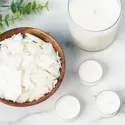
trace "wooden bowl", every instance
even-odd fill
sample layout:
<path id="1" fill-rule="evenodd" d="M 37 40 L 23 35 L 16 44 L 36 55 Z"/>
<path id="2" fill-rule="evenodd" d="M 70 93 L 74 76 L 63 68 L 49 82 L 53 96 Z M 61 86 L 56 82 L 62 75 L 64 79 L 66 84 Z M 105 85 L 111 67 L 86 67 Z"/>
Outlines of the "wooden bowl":
<path id="1" fill-rule="evenodd" d="M 1 41 L 10 37 L 14 35 L 15 34 L 21 33 L 23 34 L 28 33 L 34 35 L 38 37 L 46 42 L 50 42 L 53 46 L 56 52 L 57 51 L 58 51 L 60 58 L 61 56 L 62 68 L 60 70 L 60 77 L 58 78 L 58 82 L 53 90 L 47 94 L 43 97 L 42 97 L 37 100 L 31 102 L 19 103 L 14 102 L 3 99 L 0 98 L 0 102 L 1 102 L 8 105 L 13 106 L 19 107 L 23 107 L 35 105 L 42 102 L 47 99 L 52 95 L 53 95 L 60 85 L 63 79 L 65 71 L 65 57 L 63 51 L 55 39 L 53 38 L 48 34 L 41 30 L 35 28 L 27 27 L 19 27 L 21 28 L 16 28 L 3 33 L 4 34 L 0 35 L 0 41 Z"/>

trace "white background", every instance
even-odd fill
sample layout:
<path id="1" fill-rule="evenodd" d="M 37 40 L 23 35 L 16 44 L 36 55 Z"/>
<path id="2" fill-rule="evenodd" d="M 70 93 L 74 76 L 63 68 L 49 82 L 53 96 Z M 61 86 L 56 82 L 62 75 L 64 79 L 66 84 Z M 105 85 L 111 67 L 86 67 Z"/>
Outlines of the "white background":
<path id="1" fill-rule="evenodd" d="M 88 52 L 83 51 L 73 45 L 70 38 L 68 31 L 68 13 L 67 9 L 68 5 L 68 0 L 49 0 L 49 11 L 40 12 L 31 16 L 25 17 L 24 21 L 19 21 L 14 25 L 12 25 L 8 28 L 6 30 L 16 27 L 25 26 L 29 26 L 38 28 L 50 33 L 60 44 L 64 51 L 65 52 L 67 67 L 64 80 L 63 80 L 62 84 L 56 93 L 50 98 L 46 101 L 38 105 L 26 108 L 22 108 L 10 107 L 0 103 L 0 125 L 8 125 L 6 124 L 15 125 L 13 124 L 20 125 L 35 125 L 33 124 L 42 125 L 99 125 L 125 125 L 125 110 L 124 106 L 125 100 L 125 9 L 124 11 L 125 5 L 125 1 L 123 0 L 123 13 L 120 28 L 116 40 L 110 47 L 103 51 L 94 53 Z M 94 103 L 95 96 L 99 91 L 106 89 L 117 91 L 119 95 L 123 104 L 119 113 L 119 114 L 111 118 L 102 119 L 99 113 L 95 110 Z M 82 85 L 79 80 L 77 72 L 79 65 L 83 60 L 88 58 L 97 59 L 103 65 L 104 71 L 104 75 L 102 80 L 98 86 L 88 88 Z M 66 94 L 71 94 L 77 97 L 81 104 L 81 112 L 79 118 L 73 122 L 66 122 L 61 119 L 56 115 L 55 110 L 55 103 L 57 99 L 61 96 Z M 45 0 L 39 0 L 41 3 Z"/>

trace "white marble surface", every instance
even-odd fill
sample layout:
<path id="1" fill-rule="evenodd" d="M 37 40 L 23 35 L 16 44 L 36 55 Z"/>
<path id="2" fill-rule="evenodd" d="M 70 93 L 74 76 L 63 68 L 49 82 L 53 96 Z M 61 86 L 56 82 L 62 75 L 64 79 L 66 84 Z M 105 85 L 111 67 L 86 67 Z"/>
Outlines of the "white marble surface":
<path id="1" fill-rule="evenodd" d="M 125 1 L 123 0 L 123 16 L 120 27 L 118 35 L 115 42 L 108 48 L 104 51 L 92 53 L 83 51 L 73 45 L 70 38 L 68 31 L 67 18 L 68 15 L 67 10 L 67 6 L 68 0 L 50 0 L 50 7 L 49 5 L 50 11 L 45 11 L 36 15 L 25 17 L 25 20 L 17 22 L 15 25 L 11 25 L 8 29 L 21 26 L 30 26 L 45 30 L 45 31 L 50 33 L 56 40 L 58 40 L 65 53 L 66 58 L 67 66 L 66 72 L 64 80 L 62 84 L 56 93 L 50 98 L 46 101 L 38 105 L 30 107 L 22 108 L 10 107 L 0 103 L 0 125 L 35 125 L 33 124 L 42 125 L 53 125 L 51 124 L 58 125 L 86 125 L 125 125 L 125 110 L 124 106 L 125 100 L 125 11 L 124 9 L 125 5 Z M 99 113 L 95 110 L 94 103 L 94 97 L 97 93 L 103 89 L 107 89 L 117 91 L 120 96 L 123 104 L 119 114 L 111 118 L 107 118 L 105 119 L 101 118 Z M 104 67 L 105 74 L 101 82 L 98 86 L 88 88 L 82 85 L 79 80 L 77 76 L 77 72 L 79 64 L 85 59 L 89 59 L 87 58 L 92 58 L 97 60 L 101 62 Z M 73 122 L 66 122 L 61 119 L 56 115 L 55 110 L 55 103 L 57 99 L 61 96 L 66 94 L 71 94 L 77 97 L 81 104 L 81 113 L 78 119 Z M 39 0 L 41 2 L 45 0 Z"/>

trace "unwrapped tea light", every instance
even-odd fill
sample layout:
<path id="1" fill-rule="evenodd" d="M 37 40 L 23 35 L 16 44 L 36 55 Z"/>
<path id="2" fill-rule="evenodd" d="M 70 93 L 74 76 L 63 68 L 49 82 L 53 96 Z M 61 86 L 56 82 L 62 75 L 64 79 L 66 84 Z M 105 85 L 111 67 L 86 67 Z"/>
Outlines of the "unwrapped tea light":
<path id="1" fill-rule="evenodd" d="M 56 111 L 57 115 L 61 117 L 62 119 L 67 120 L 73 120 L 78 117 L 78 116 L 80 112 L 80 104 L 77 98 L 73 96 L 69 95 L 66 95 L 61 97 L 57 100 L 56 107 Z"/>
<path id="2" fill-rule="evenodd" d="M 103 70 L 101 64 L 98 62 L 94 60 L 87 60 L 83 61 L 79 68 L 79 75 L 80 79 L 82 82 L 83 83 L 89 86 L 92 86 L 96 84 L 101 78 L 103 74 Z"/>

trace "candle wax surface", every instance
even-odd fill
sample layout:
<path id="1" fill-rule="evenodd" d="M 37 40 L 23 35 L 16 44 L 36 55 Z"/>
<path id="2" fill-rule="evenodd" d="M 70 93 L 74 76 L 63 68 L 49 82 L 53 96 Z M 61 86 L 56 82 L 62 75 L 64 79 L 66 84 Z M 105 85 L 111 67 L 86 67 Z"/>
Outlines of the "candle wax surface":
<path id="1" fill-rule="evenodd" d="M 69 5 L 69 12 L 71 16 L 75 23 L 84 29 L 92 31 L 97 31 L 104 30 L 110 27 L 115 24 L 115 23 L 118 19 L 120 15 L 121 9 L 121 7 L 120 0 L 71 0 L 70 4 Z"/>
<path id="2" fill-rule="evenodd" d="M 99 93 L 99 95 L 97 95 L 95 102 L 96 107 L 100 113 L 101 112 L 103 114 L 109 115 L 114 113 L 118 111 L 120 107 L 120 99 L 118 95 L 114 92 L 112 91 L 101 91 L 103 92 Z"/>
<path id="3" fill-rule="evenodd" d="M 77 117 L 80 111 L 80 104 L 76 97 L 69 95 L 67 95 L 62 97 L 57 101 L 56 106 L 56 113 L 62 118 L 68 120 L 73 119 Z"/>
<path id="4" fill-rule="evenodd" d="M 103 70 L 100 64 L 97 62 L 93 60 L 86 60 L 80 65 L 79 70 L 79 75 L 82 80 L 89 83 L 93 83 L 98 81 L 102 76 L 103 72 Z"/>

